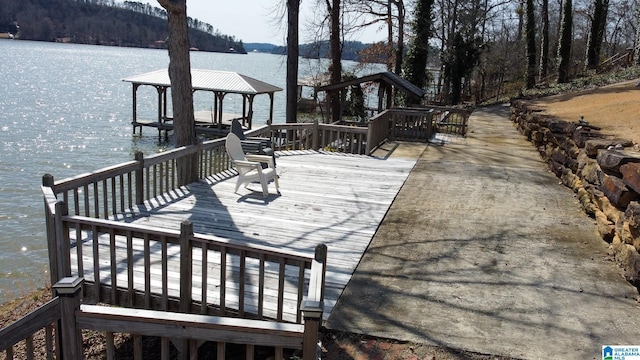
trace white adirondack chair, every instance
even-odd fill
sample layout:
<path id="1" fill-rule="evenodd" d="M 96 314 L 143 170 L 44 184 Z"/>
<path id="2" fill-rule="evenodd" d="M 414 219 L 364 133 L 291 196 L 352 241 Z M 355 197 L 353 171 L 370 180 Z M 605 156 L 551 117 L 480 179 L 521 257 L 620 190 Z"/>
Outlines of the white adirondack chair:
<path id="1" fill-rule="evenodd" d="M 277 193 L 280 194 L 279 189 L 278 178 L 272 156 L 266 155 L 245 154 L 240 140 L 234 133 L 228 133 L 226 140 L 226 150 L 233 163 L 239 175 L 236 183 L 235 192 L 237 192 L 241 184 L 244 184 L 246 189 L 251 182 L 260 182 L 262 188 L 263 196 L 268 198 L 268 182 L 274 181 Z M 268 164 L 268 167 L 263 169 L 261 165 L 263 163 Z"/>

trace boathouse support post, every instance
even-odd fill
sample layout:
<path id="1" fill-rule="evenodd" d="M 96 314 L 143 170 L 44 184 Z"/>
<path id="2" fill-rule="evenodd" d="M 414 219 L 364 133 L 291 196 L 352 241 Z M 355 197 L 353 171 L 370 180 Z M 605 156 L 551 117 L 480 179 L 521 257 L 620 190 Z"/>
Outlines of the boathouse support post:
<path id="1" fill-rule="evenodd" d="M 137 168 L 135 171 L 135 201 L 136 205 L 141 205 L 144 201 L 144 156 L 142 152 L 138 151 L 134 154 L 137 164 Z"/>
<path id="2" fill-rule="evenodd" d="M 57 334 L 58 344 L 61 348 L 62 354 L 62 359 L 83 359 L 83 343 L 81 330 L 76 324 L 76 313 L 80 308 L 84 279 L 77 276 L 63 278 L 52 286 L 56 296 L 60 298 L 60 320 L 57 329 Z"/>
<path id="3" fill-rule="evenodd" d="M 140 127 L 140 135 L 142 135 L 142 126 L 137 125 L 137 92 L 138 88 L 140 85 L 134 83 L 132 87 L 132 100 L 133 98 L 132 105 L 132 116 L 133 134 L 135 135 L 136 131 L 136 127 Z"/>

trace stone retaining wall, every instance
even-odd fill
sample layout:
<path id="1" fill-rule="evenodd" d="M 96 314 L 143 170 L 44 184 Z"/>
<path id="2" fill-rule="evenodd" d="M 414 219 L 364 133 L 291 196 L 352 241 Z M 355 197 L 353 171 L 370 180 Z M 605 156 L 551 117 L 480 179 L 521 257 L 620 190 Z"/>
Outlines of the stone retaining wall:
<path id="1" fill-rule="evenodd" d="M 626 279 L 636 286 L 640 288 L 640 158 L 639 145 L 627 140 L 615 138 L 606 135 L 599 129 L 580 119 L 573 122 L 564 121 L 542 113 L 525 100 L 512 100 L 511 105 L 511 119 L 522 133 L 535 145 L 543 159 L 548 162 L 550 168 L 565 185 L 573 189 L 584 211 L 596 221 L 598 231 L 602 238 L 610 244 L 611 253 L 624 270 Z"/>

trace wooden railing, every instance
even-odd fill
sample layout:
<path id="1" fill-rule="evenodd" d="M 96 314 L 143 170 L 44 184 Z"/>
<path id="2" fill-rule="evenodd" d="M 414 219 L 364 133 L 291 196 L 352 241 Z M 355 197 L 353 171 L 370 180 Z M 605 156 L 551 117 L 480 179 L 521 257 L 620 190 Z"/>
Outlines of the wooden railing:
<path id="1" fill-rule="evenodd" d="M 198 160 L 198 175 L 202 179 L 212 176 L 230 175 L 231 162 L 226 153 L 223 139 L 209 141 L 193 146 L 183 147 L 145 157 L 139 151 L 135 156 L 135 160 L 114 166 L 103 168 L 93 172 L 55 182 L 49 174 L 43 178 L 43 185 L 52 188 L 55 196 L 66 203 L 70 214 L 96 218 L 108 219 L 119 216 L 145 201 L 179 188 L 177 162 L 197 154 Z"/>
<path id="2" fill-rule="evenodd" d="M 433 111 L 433 120 L 434 132 L 456 135 L 466 136 L 468 129 L 468 120 L 473 110 L 468 109 L 445 107 L 430 107 L 431 111 Z"/>
<path id="3" fill-rule="evenodd" d="M 84 287 L 85 303 L 105 302 L 124 307 L 223 316 L 233 316 L 260 320 L 264 319 L 301 323 L 304 311 L 303 294 L 312 287 L 324 288 L 324 272 L 319 280 L 309 270 L 314 262 L 326 255 L 326 249 L 316 249 L 316 257 L 264 247 L 251 246 L 219 238 L 194 233 L 191 223 L 184 223 L 180 230 L 163 230 L 126 222 L 138 209 L 159 196 L 178 196 L 187 189 L 181 186 L 178 178 L 177 163 L 196 157 L 199 178 L 223 178 L 235 176 L 224 147 L 224 138 L 145 157 L 139 152 L 132 161 L 56 182 L 50 174 L 43 177 L 43 192 L 49 253 L 51 283 L 56 283 L 65 277 L 76 276 L 85 278 L 89 284 Z M 267 126 L 251 131 L 248 135 L 271 137 L 275 150 L 321 149 L 368 155 L 387 138 L 428 141 L 435 112 L 425 109 L 386 110 L 372 120 L 367 127 L 323 124 L 280 124 Z M 307 308 L 321 307 L 323 294 L 321 289 L 316 302 L 307 302 Z"/>
<path id="4" fill-rule="evenodd" d="M 433 134 L 434 128 L 438 121 L 442 124 L 438 129 L 445 131 L 450 131 L 454 128 L 456 133 L 465 134 L 469 111 L 452 108 L 443 108 L 429 107 L 425 108 L 388 109 L 372 117 L 363 127 L 361 123 L 321 124 L 313 123 L 275 124 L 248 132 L 249 136 L 270 137 L 276 151 L 295 150 L 323 150 L 357 154 L 362 155 L 369 155 L 385 141 L 389 139 L 403 141 L 428 141 Z M 442 118 L 446 111 L 446 119 Z"/>
<path id="5" fill-rule="evenodd" d="M 168 360 L 171 342 L 178 348 L 180 360 L 197 357 L 198 347 L 205 342 L 217 342 L 217 359 L 224 359 L 227 342 L 231 339 L 234 344 L 246 345 L 246 359 L 252 359 L 255 346 L 274 346 L 275 359 L 283 359 L 283 349 L 302 349 L 302 358 L 306 360 L 317 359 L 317 348 L 319 324 L 322 317 L 322 304 L 317 297 L 321 290 L 312 286 L 303 308 L 304 324 L 287 324 L 248 319 L 234 319 L 225 317 L 125 308 L 120 308 L 81 304 L 83 279 L 78 277 L 66 277 L 53 286 L 56 296 L 50 301 L 21 319 L 0 330 L 0 351 L 5 353 L 6 358 L 11 359 L 15 357 L 33 359 L 37 353 L 49 359 L 83 359 L 83 341 L 81 329 L 105 332 L 106 359 L 115 359 L 114 333 L 133 334 L 133 359 L 142 359 L 143 352 L 141 336 L 159 337 L 161 358 Z M 321 277 L 324 272 L 324 262 L 315 261 L 312 270 L 312 279 Z M 34 342 L 34 334 L 45 329 L 44 341 Z M 24 353 L 16 354 L 13 348 L 24 340 Z"/>
<path id="6" fill-rule="evenodd" d="M 44 187 L 47 217 L 48 233 L 52 234 L 49 247 L 52 272 L 59 278 L 75 275 L 82 277 L 93 283 L 85 288 L 85 300 L 92 303 L 105 302 L 120 306 L 188 312 L 205 314 L 230 315 L 300 323 L 300 305 L 313 259 L 308 255 L 261 246 L 241 243 L 206 235 L 193 235 L 193 225 L 189 222 L 183 223 L 180 230 L 157 229 L 138 224 L 68 214 L 64 201 L 55 200 L 49 188 Z"/>
<path id="7" fill-rule="evenodd" d="M 25 359 L 34 358 L 36 354 L 45 354 L 42 358 L 52 359 L 57 347 L 54 347 L 55 340 L 54 335 L 54 331 L 56 324 L 60 319 L 60 300 L 56 297 L 17 321 L 0 330 L 0 354 L 4 351 L 6 359 Z M 15 353 L 14 346 L 22 342 L 24 343 L 24 354 Z M 44 348 L 34 341 L 34 338 L 39 335 L 44 338 Z M 61 358 L 58 354 L 55 358 Z"/>

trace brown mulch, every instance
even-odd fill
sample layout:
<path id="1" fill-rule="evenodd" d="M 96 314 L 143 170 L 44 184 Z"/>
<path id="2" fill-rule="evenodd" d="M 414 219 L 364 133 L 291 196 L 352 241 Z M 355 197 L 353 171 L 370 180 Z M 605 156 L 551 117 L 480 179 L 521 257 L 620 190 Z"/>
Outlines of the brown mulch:
<path id="1" fill-rule="evenodd" d="M 640 87 L 636 86 L 639 80 L 633 80 L 590 90 L 536 99 L 532 103 L 548 114 L 553 115 L 563 120 L 576 122 L 582 117 L 591 125 L 602 127 L 602 133 L 632 141 L 636 144 L 640 144 L 640 95 Z"/>

